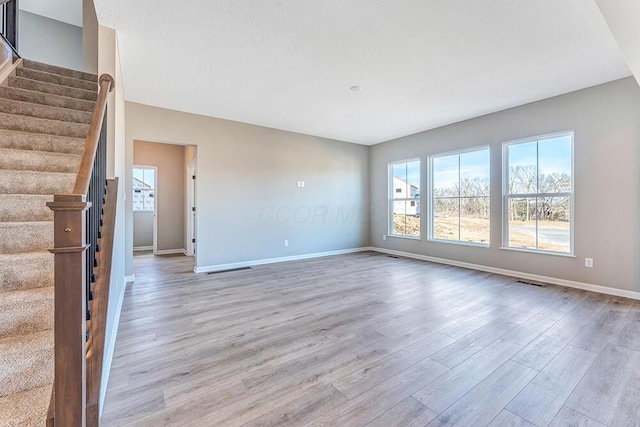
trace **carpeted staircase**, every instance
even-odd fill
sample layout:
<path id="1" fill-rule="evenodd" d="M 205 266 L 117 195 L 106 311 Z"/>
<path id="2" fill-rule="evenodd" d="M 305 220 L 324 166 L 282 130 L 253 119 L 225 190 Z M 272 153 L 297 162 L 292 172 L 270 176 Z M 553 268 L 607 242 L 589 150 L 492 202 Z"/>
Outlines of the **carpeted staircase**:
<path id="1" fill-rule="evenodd" d="M 53 256 L 46 250 L 53 247 L 53 214 L 44 203 L 53 200 L 53 194 L 71 192 L 77 172 L 97 94 L 97 76 L 25 60 L 0 87 L 0 427 L 44 425 L 53 383 Z"/>

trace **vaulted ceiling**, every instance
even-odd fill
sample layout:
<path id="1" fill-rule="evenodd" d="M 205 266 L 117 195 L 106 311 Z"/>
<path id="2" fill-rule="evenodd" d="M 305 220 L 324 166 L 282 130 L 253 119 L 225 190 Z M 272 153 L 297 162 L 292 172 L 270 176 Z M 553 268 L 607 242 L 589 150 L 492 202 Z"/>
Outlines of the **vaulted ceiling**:
<path id="1" fill-rule="evenodd" d="M 278 0 L 270 1 L 238 0 L 193 0 L 185 3 L 166 0 L 95 0 L 99 22 L 118 31 L 126 97 L 129 101 L 357 143 L 373 144 L 632 75 L 594 0 L 321 0 Z"/>

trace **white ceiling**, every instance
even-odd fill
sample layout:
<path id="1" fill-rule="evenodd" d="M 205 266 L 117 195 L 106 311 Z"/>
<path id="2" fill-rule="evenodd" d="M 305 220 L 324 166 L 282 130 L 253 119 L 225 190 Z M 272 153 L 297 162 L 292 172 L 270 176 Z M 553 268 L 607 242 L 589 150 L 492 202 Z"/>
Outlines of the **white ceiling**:
<path id="1" fill-rule="evenodd" d="M 626 60 L 626 62 L 639 84 L 640 82 L 640 3 L 636 0 L 596 0 L 597 3 L 620 49 Z"/>
<path id="2" fill-rule="evenodd" d="M 82 0 L 20 0 L 19 5 L 20 9 L 25 11 L 43 16 L 77 26 L 82 27 Z"/>
<path id="3" fill-rule="evenodd" d="M 373 144 L 492 112 L 584 88 L 631 75 L 611 33 L 593 0 L 285 0 L 263 1 L 241 0 L 193 0 L 185 3 L 166 0 L 95 0 L 100 24 L 117 29 L 122 61 L 126 97 L 129 101 L 363 144 Z M 357 93 L 348 89 L 354 84 L 362 87 Z"/>

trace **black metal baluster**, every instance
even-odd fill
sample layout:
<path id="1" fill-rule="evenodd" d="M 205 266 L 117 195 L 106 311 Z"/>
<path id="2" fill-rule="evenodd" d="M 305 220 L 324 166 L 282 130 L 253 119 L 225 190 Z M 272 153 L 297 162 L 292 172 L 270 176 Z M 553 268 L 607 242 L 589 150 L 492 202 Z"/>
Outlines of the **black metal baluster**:
<path id="1" fill-rule="evenodd" d="M 106 112 L 103 120 L 103 124 L 99 139 L 87 196 L 87 201 L 91 202 L 91 208 L 87 211 L 86 232 L 88 242 L 90 245 L 87 251 L 86 266 L 86 291 L 87 299 L 86 303 L 87 313 L 87 320 L 91 319 L 90 302 L 93 298 L 93 284 L 97 279 L 95 275 L 94 268 L 98 266 L 97 253 L 100 249 L 100 227 L 102 223 L 102 217 L 106 191 Z"/>

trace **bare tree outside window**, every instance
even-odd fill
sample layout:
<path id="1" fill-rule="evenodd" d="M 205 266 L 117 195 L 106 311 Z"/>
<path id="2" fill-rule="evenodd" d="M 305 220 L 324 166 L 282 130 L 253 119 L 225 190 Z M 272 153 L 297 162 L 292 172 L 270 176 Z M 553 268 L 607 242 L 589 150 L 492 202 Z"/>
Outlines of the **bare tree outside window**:
<path id="1" fill-rule="evenodd" d="M 512 248 L 563 253 L 572 253 L 572 241 L 571 237 L 573 188 L 572 181 L 573 162 L 572 155 L 573 133 L 565 133 L 556 135 L 505 144 L 505 215 L 507 219 L 505 233 L 505 246 Z"/>
<path id="2" fill-rule="evenodd" d="M 462 152 L 437 155 L 431 157 L 432 173 L 432 194 L 431 239 L 436 240 L 469 243 L 489 246 L 490 240 L 490 170 L 489 147 Z"/>

